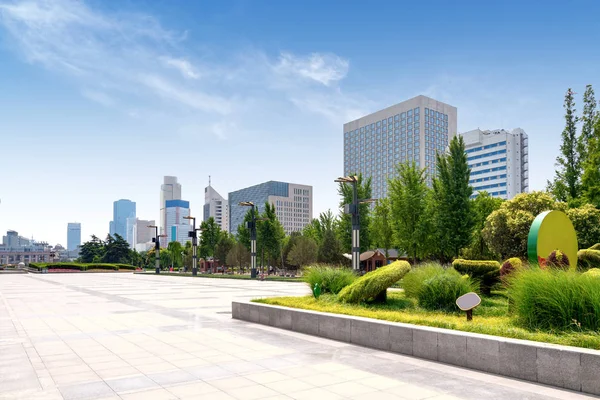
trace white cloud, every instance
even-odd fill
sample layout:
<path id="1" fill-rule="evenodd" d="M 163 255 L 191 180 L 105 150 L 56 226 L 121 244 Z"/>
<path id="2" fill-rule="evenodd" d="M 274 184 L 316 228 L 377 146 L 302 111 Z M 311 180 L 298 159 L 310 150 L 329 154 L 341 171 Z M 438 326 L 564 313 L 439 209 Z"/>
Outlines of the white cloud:
<path id="1" fill-rule="evenodd" d="M 105 93 L 96 90 L 84 89 L 82 91 L 82 95 L 87 98 L 102 105 L 109 107 L 115 105 L 115 100 Z"/>
<path id="2" fill-rule="evenodd" d="M 333 54 L 328 54 L 314 53 L 306 57 L 298 57 L 290 53 L 283 53 L 280 55 L 279 62 L 273 67 L 276 72 L 285 76 L 298 76 L 304 79 L 308 79 L 316 81 L 326 86 L 328 86 L 335 82 L 342 80 L 347 74 L 349 67 L 349 61 Z"/>
<path id="3" fill-rule="evenodd" d="M 174 68 L 179 70 L 182 75 L 187 78 L 196 79 L 200 78 L 200 74 L 190 63 L 190 62 L 184 59 L 180 59 L 168 57 L 161 57 L 161 61 L 166 65 Z"/>

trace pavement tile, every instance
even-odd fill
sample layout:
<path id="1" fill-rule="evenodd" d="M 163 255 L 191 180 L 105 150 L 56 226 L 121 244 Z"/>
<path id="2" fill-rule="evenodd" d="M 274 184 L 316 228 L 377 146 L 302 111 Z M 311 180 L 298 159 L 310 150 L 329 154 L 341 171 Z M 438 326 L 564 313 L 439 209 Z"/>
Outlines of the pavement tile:
<path id="1" fill-rule="evenodd" d="M 302 381 L 298 379 L 289 379 L 285 380 L 279 381 L 264 384 L 268 387 L 280 393 L 288 395 L 292 393 L 306 390 L 314 388 L 314 386 Z"/>
<path id="2" fill-rule="evenodd" d="M 120 396 L 122 400 L 177 400 L 178 398 L 177 396 L 164 389 L 151 389 L 127 394 L 123 394 Z"/>
<path id="3" fill-rule="evenodd" d="M 188 383 L 172 386 L 166 388 L 168 391 L 181 398 L 192 396 L 205 395 L 210 393 L 219 392 L 219 389 L 205 382 L 196 382 L 192 383 Z"/>
<path id="4" fill-rule="evenodd" d="M 126 392 L 139 391 L 143 389 L 158 388 L 157 383 L 147 377 L 142 375 L 123 378 L 111 379 L 105 381 L 113 390 L 119 394 Z"/>
<path id="5" fill-rule="evenodd" d="M 97 382 L 91 382 L 80 384 L 64 386 L 59 386 L 60 391 L 65 400 L 91 400 L 103 398 L 115 395 L 115 392 L 104 382 L 101 381 Z"/>

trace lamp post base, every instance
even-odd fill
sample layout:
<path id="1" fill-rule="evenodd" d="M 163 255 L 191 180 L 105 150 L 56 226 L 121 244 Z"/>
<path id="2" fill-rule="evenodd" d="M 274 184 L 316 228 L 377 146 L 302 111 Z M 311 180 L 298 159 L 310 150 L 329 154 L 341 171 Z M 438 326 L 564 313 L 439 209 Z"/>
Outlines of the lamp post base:
<path id="1" fill-rule="evenodd" d="M 160 268 L 155 268 L 155 272 L 156 274 L 160 274 Z"/>
<path id="2" fill-rule="evenodd" d="M 256 268 L 252 268 L 251 271 L 251 279 L 255 279 L 257 276 L 257 270 Z"/>
<path id="3" fill-rule="evenodd" d="M 197 276 L 198 271 L 197 268 L 193 268 L 192 270 L 192 274 L 193 276 Z"/>

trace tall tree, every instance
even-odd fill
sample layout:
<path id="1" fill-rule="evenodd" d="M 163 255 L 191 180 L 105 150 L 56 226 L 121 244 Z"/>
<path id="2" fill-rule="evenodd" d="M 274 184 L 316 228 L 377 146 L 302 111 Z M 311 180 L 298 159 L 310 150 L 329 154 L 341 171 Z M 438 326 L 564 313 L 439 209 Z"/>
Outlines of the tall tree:
<path id="1" fill-rule="evenodd" d="M 581 118 L 582 124 L 581 134 L 579 137 L 579 154 L 582 166 L 584 166 L 588 159 L 590 142 L 594 136 L 594 126 L 596 122 L 598 114 L 596 110 L 597 106 L 592 85 L 587 84 L 583 99 L 583 113 Z"/>
<path id="2" fill-rule="evenodd" d="M 327 229 L 323 231 L 323 235 L 322 240 L 318 247 L 318 255 L 317 253 L 318 261 L 320 262 L 332 264 L 338 264 L 342 262 L 342 251 L 340 242 L 336 233 L 334 229 Z"/>
<path id="3" fill-rule="evenodd" d="M 215 253 L 215 249 L 221 235 L 221 230 L 220 226 L 216 222 L 212 216 L 207 221 L 203 221 L 200 227 L 202 231 L 201 232 L 199 251 L 201 257 L 205 259 L 209 257 L 214 257 Z"/>
<path id="4" fill-rule="evenodd" d="M 250 236 L 250 231 L 247 226 L 248 222 L 252 221 L 252 211 L 250 208 L 246 213 L 244 217 L 243 223 L 238 226 L 237 231 L 236 237 L 238 242 L 245 246 L 247 250 L 250 250 L 251 243 Z M 258 217 L 258 210 L 256 209 L 253 211 L 256 213 L 255 217 Z"/>
<path id="5" fill-rule="evenodd" d="M 306 237 L 299 236 L 296 241 L 288 256 L 288 263 L 299 268 L 301 268 L 309 264 L 314 263 L 317 259 L 317 254 L 318 248 L 316 244 L 313 239 Z"/>
<path id="6" fill-rule="evenodd" d="M 261 215 L 261 221 L 257 221 L 257 256 L 262 258 L 264 253 L 263 265 L 273 265 L 277 264 L 280 259 L 282 244 L 285 234 L 283 227 L 277 218 L 275 205 L 265 201 L 264 211 Z"/>
<path id="7" fill-rule="evenodd" d="M 225 231 L 221 231 L 220 237 L 215 249 L 215 258 L 223 265 L 230 265 L 227 261 L 227 255 L 233 247 L 235 243 L 235 239 L 232 235 Z"/>
<path id="8" fill-rule="evenodd" d="M 243 273 L 246 266 L 250 265 L 250 253 L 242 243 L 236 242 L 231 249 L 227 255 L 226 259 L 227 265 L 234 267 L 238 267 L 241 273 Z"/>
<path id="9" fill-rule="evenodd" d="M 450 141 L 449 153 L 444 155 L 436 154 L 438 176 L 433 180 L 433 186 L 436 203 L 436 220 L 435 227 L 438 234 L 438 242 L 443 256 L 458 257 L 460 250 L 470 244 L 474 221 L 471 206 L 470 197 L 473 190 L 469 183 L 470 173 L 466 155 L 464 141 L 462 136 L 456 136 Z"/>
<path id="10" fill-rule="evenodd" d="M 565 110 L 565 127 L 562 133 L 562 143 L 560 149 L 560 154 L 556 160 L 556 169 L 554 182 L 548 184 L 548 190 L 552 192 L 558 201 L 569 201 L 579 199 L 580 193 L 580 187 L 581 167 L 579 155 L 579 148 L 576 129 L 577 118 L 572 88 L 569 88 L 565 96 L 564 106 Z"/>
<path id="11" fill-rule="evenodd" d="M 428 189 L 425 183 L 425 170 L 417 167 L 414 163 L 398 164 L 398 176 L 389 182 L 389 196 L 391 204 L 392 228 L 395 241 L 400 249 L 406 252 L 414 261 L 425 253 L 427 238 L 429 233 L 426 228 L 428 223 L 427 204 Z"/>
<path id="12" fill-rule="evenodd" d="M 115 234 L 115 236 L 108 235 L 106 240 L 104 244 L 105 250 L 103 258 L 102 256 L 102 261 L 108 263 L 125 263 L 129 262 L 130 258 L 130 250 L 128 242 L 122 237 L 119 234 Z"/>
<path id="13" fill-rule="evenodd" d="M 181 268 L 183 265 L 184 248 L 179 241 L 172 241 L 167 244 L 167 249 L 169 252 L 171 259 L 170 264 L 175 268 Z"/>
<path id="14" fill-rule="evenodd" d="M 353 197 L 353 185 L 348 183 L 340 183 L 338 189 L 338 193 L 341 197 L 340 203 L 341 217 L 338 226 L 338 233 L 343 251 L 347 252 L 351 252 L 352 242 L 352 230 L 351 215 L 344 213 L 344 205 L 352 203 Z M 360 252 L 368 250 L 371 246 L 370 233 L 370 204 L 359 204 L 360 228 Z M 362 174 L 358 174 L 358 178 L 357 189 L 358 199 L 370 199 L 372 195 L 372 191 L 371 178 L 363 178 Z"/>
<path id="15" fill-rule="evenodd" d="M 478 193 L 477 197 L 472 201 L 472 208 L 475 218 L 472 240 L 469 247 L 463 251 L 463 257 L 470 259 L 478 259 L 485 260 L 497 258 L 497 254 L 490 250 L 485 241 L 482 235 L 482 230 L 484 229 L 486 220 L 491 213 L 499 208 L 503 201 L 502 199 L 492 197 L 487 192 L 483 191 L 483 192 Z"/>
<path id="16" fill-rule="evenodd" d="M 598 116 L 594 125 L 593 135 L 590 139 L 589 143 L 587 160 L 584 166 L 584 171 L 582 177 L 583 193 L 586 201 L 592 204 L 598 208 L 600 208 L 600 116 Z"/>
<path id="17" fill-rule="evenodd" d="M 103 241 L 96 236 L 92 234 L 91 240 L 82 244 L 80 248 L 79 257 L 79 261 L 83 263 L 89 263 L 94 262 L 95 259 L 101 259 L 104 255 L 105 250 Z"/>
<path id="18" fill-rule="evenodd" d="M 374 207 L 373 214 L 371 221 L 371 233 L 374 246 L 385 249 L 387 258 L 389 249 L 392 248 L 393 242 L 393 235 L 391 219 L 391 204 L 388 198 L 379 199 Z"/>

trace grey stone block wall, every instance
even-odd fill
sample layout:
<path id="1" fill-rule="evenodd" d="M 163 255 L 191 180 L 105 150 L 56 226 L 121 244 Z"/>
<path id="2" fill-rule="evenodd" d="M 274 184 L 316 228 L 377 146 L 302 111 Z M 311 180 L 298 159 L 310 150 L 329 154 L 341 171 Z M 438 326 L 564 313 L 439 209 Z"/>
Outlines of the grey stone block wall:
<path id="1" fill-rule="evenodd" d="M 436 328 L 374 320 L 364 318 L 294 309 L 255 303 L 232 302 L 232 318 L 253 322 L 363 346 L 455 365 L 489 373 L 497 374 L 591 394 L 600 395 L 600 351 L 491 336 Z"/>

